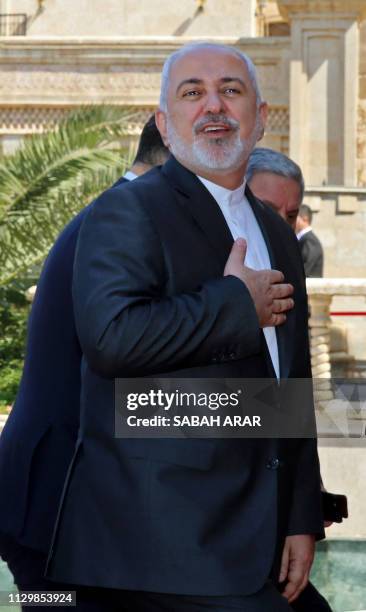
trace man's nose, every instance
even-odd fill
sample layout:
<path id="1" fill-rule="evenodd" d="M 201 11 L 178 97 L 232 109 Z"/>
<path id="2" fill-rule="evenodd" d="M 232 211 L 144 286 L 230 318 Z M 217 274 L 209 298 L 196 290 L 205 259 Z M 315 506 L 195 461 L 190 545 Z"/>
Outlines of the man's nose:
<path id="1" fill-rule="evenodd" d="M 217 114 L 223 111 L 224 109 L 224 105 L 219 93 L 220 92 L 213 91 L 212 92 L 208 92 L 206 97 L 205 104 L 205 110 L 207 113 L 209 112 L 213 114 Z"/>

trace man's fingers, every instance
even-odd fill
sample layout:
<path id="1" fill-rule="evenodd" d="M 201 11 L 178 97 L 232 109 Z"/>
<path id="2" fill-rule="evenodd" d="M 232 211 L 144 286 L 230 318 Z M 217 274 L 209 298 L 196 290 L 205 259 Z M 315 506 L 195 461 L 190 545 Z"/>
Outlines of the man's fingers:
<path id="1" fill-rule="evenodd" d="M 279 284 L 272 284 L 270 290 L 270 294 L 273 300 L 274 299 L 279 299 L 286 298 L 290 297 L 293 293 L 294 289 L 292 285 L 288 283 L 281 283 Z"/>
<path id="2" fill-rule="evenodd" d="M 270 284 L 283 283 L 284 279 L 284 276 L 282 272 L 277 270 L 268 270 L 268 279 Z"/>
<path id="3" fill-rule="evenodd" d="M 234 263 L 236 262 L 241 264 L 239 265 L 243 265 L 246 254 L 247 248 L 247 243 L 245 239 L 243 238 L 240 238 L 236 239 L 232 247 L 229 257 L 228 262 L 230 258 Z"/>
<path id="4" fill-rule="evenodd" d="M 245 258 L 247 249 L 247 244 L 244 238 L 238 238 L 234 243 L 228 258 L 226 264 L 224 272 L 224 276 L 231 274 L 234 274 L 243 268 Z"/>
<path id="5" fill-rule="evenodd" d="M 255 306 L 259 322 L 260 328 L 282 325 L 286 320 L 286 312 L 293 308 L 294 302 L 291 296 L 294 290 L 292 285 L 284 282 L 284 275 L 279 270 L 254 270 L 245 265 L 245 258 L 247 250 L 247 244 L 245 238 L 238 238 L 234 243 L 224 269 L 224 276 L 232 275 L 244 282 L 251 296 Z"/>
<path id="6" fill-rule="evenodd" d="M 301 583 L 293 594 L 288 600 L 289 603 L 291 603 L 297 599 L 301 593 L 306 587 L 309 581 L 309 574 L 306 574 Z"/>
<path id="7" fill-rule="evenodd" d="M 264 327 L 269 327 L 281 325 L 286 321 L 286 315 L 284 314 L 280 314 L 272 313 L 272 314 L 267 323 L 265 323 Z"/>
<path id="8" fill-rule="evenodd" d="M 277 299 L 273 300 L 272 309 L 273 313 L 280 313 L 285 312 L 293 308 L 294 306 L 294 300 L 291 298 L 287 298 L 285 299 Z"/>
<path id="9" fill-rule="evenodd" d="M 289 568 L 287 578 L 288 581 L 282 594 L 290 603 L 296 599 L 307 584 L 314 554 L 315 539 L 313 535 L 301 535 L 287 536 L 284 547 L 288 546 L 290 559 L 289 564 Z"/>
<path id="10" fill-rule="evenodd" d="M 288 582 L 282 594 L 289 602 L 294 600 L 297 597 L 304 582 L 304 573 L 301 566 L 297 565 L 299 564 L 290 564 L 290 569 L 288 573 Z M 296 567 L 291 567 L 293 565 Z M 306 581 L 305 584 L 306 587 Z"/>
<path id="11" fill-rule="evenodd" d="M 295 584 L 291 582 L 287 582 L 286 586 L 282 593 L 282 596 L 288 600 L 288 601 L 293 597 L 295 593 L 297 588 Z"/>
<path id="12" fill-rule="evenodd" d="M 289 549 L 290 548 L 285 545 L 283 550 L 280 569 L 279 580 L 280 583 L 284 581 L 287 578 L 289 565 Z"/>

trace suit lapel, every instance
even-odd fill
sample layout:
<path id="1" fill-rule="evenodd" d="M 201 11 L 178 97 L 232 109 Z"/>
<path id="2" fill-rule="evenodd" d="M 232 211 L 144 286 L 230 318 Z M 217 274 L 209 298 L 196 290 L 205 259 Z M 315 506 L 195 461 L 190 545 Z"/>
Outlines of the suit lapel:
<path id="1" fill-rule="evenodd" d="M 286 249 L 286 241 L 281 241 L 280 236 L 273 221 L 271 212 L 260 200 L 256 199 L 247 185 L 246 187 L 246 195 L 255 215 L 265 240 L 269 255 L 272 268 L 282 271 L 285 277 L 285 282 L 291 282 L 286 273 L 288 269 L 289 255 Z M 295 311 L 294 309 L 286 314 L 287 319 L 285 324 L 276 327 L 276 334 L 279 354 L 280 372 L 281 378 L 287 378 L 290 371 L 293 356 L 295 325 Z"/>
<path id="2" fill-rule="evenodd" d="M 195 175 L 183 167 L 172 155 L 162 168 L 162 172 L 173 187 L 177 193 L 179 203 L 184 207 L 197 224 L 212 248 L 213 254 L 223 271 L 233 244 L 233 239 L 224 217 L 218 204 L 209 192 Z"/>

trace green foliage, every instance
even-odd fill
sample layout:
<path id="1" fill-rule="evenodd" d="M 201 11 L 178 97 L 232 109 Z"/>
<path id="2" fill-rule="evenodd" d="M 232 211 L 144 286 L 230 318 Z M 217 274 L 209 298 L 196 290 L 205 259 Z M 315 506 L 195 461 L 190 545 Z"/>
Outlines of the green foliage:
<path id="1" fill-rule="evenodd" d="M 120 149 L 118 142 L 126 135 L 128 124 L 135 118 L 130 112 L 114 107 L 87 107 L 69 115 L 55 131 L 30 137 L 18 151 L 0 159 L 0 286 L 6 285 L 30 268 L 41 263 L 58 234 L 68 221 L 101 192 L 113 184 L 131 162 L 128 152 Z"/>
<path id="2" fill-rule="evenodd" d="M 69 116 L 53 131 L 27 138 L 21 148 L 9 156 L 0 155 L 0 405 L 13 403 L 20 377 L 25 346 L 26 328 L 29 306 L 24 297 L 24 290 L 36 282 L 32 277 L 37 274 L 49 250 L 57 236 L 70 219 L 98 195 L 114 183 L 126 170 L 131 163 L 130 152 L 121 149 L 120 143 L 126 135 L 129 123 L 134 122 L 135 117 L 130 111 L 111 106 L 83 107 Z"/>
<path id="3" fill-rule="evenodd" d="M 33 210 L 48 205 L 43 196 L 50 191 L 58 190 L 61 184 L 75 177 L 80 171 L 84 174 L 92 174 L 100 168 L 104 169 L 120 160 L 120 150 L 110 150 L 110 145 L 126 134 L 128 122 L 133 118 L 133 114 L 115 107 L 100 106 L 96 107 L 85 107 L 71 114 L 62 121 L 56 130 L 43 134 L 34 135 L 26 139 L 22 147 L 12 155 L 3 157 L 0 164 L 0 182 L 1 188 L 0 207 L 4 213 L 13 215 L 20 211 L 31 216 Z"/>
<path id="4" fill-rule="evenodd" d="M 7 288 L 0 288 L 0 328 L 1 332 L 0 337 L 0 405 L 10 405 L 14 400 L 20 379 L 24 357 L 27 320 L 30 306 L 26 300 L 23 292 L 13 285 Z"/>
<path id="5" fill-rule="evenodd" d="M 23 364 L 23 360 L 11 360 L 7 366 L 1 368 L 0 393 L 0 412 L 7 412 L 4 410 L 2 411 L 1 408 L 6 408 L 12 405 L 14 401 L 19 385 L 21 378 Z"/>

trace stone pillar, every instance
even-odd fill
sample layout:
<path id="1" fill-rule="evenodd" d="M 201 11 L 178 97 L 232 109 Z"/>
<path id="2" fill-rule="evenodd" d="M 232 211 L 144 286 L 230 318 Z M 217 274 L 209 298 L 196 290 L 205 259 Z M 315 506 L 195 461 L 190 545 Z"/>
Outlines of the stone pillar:
<path id="1" fill-rule="evenodd" d="M 308 278 L 306 283 L 311 315 L 309 323 L 310 331 L 310 340 L 311 356 L 314 384 L 314 395 L 319 408 L 322 403 L 332 399 L 331 376 L 330 331 L 331 320 L 330 313 L 330 309 L 333 296 L 339 295 L 346 296 L 366 296 L 366 278 Z"/>
<path id="2" fill-rule="evenodd" d="M 359 21 L 366 17 L 366 0 L 277 0 L 279 9 L 283 17 L 290 22 L 292 46 L 290 73 L 290 155 L 301 165 L 307 185 L 338 185 L 355 186 L 357 182 L 357 126 L 359 67 Z"/>
<path id="3" fill-rule="evenodd" d="M 317 294 L 313 293 L 309 298 L 309 302 L 311 313 L 309 324 L 310 334 L 310 347 L 311 353 L 312 371 L 314 382 L 314 397 L 317 402 L 331 400 L 333 396 L 331 385 L 330 335 L 330 307 L 332 299 L 332 295 Z"/>

